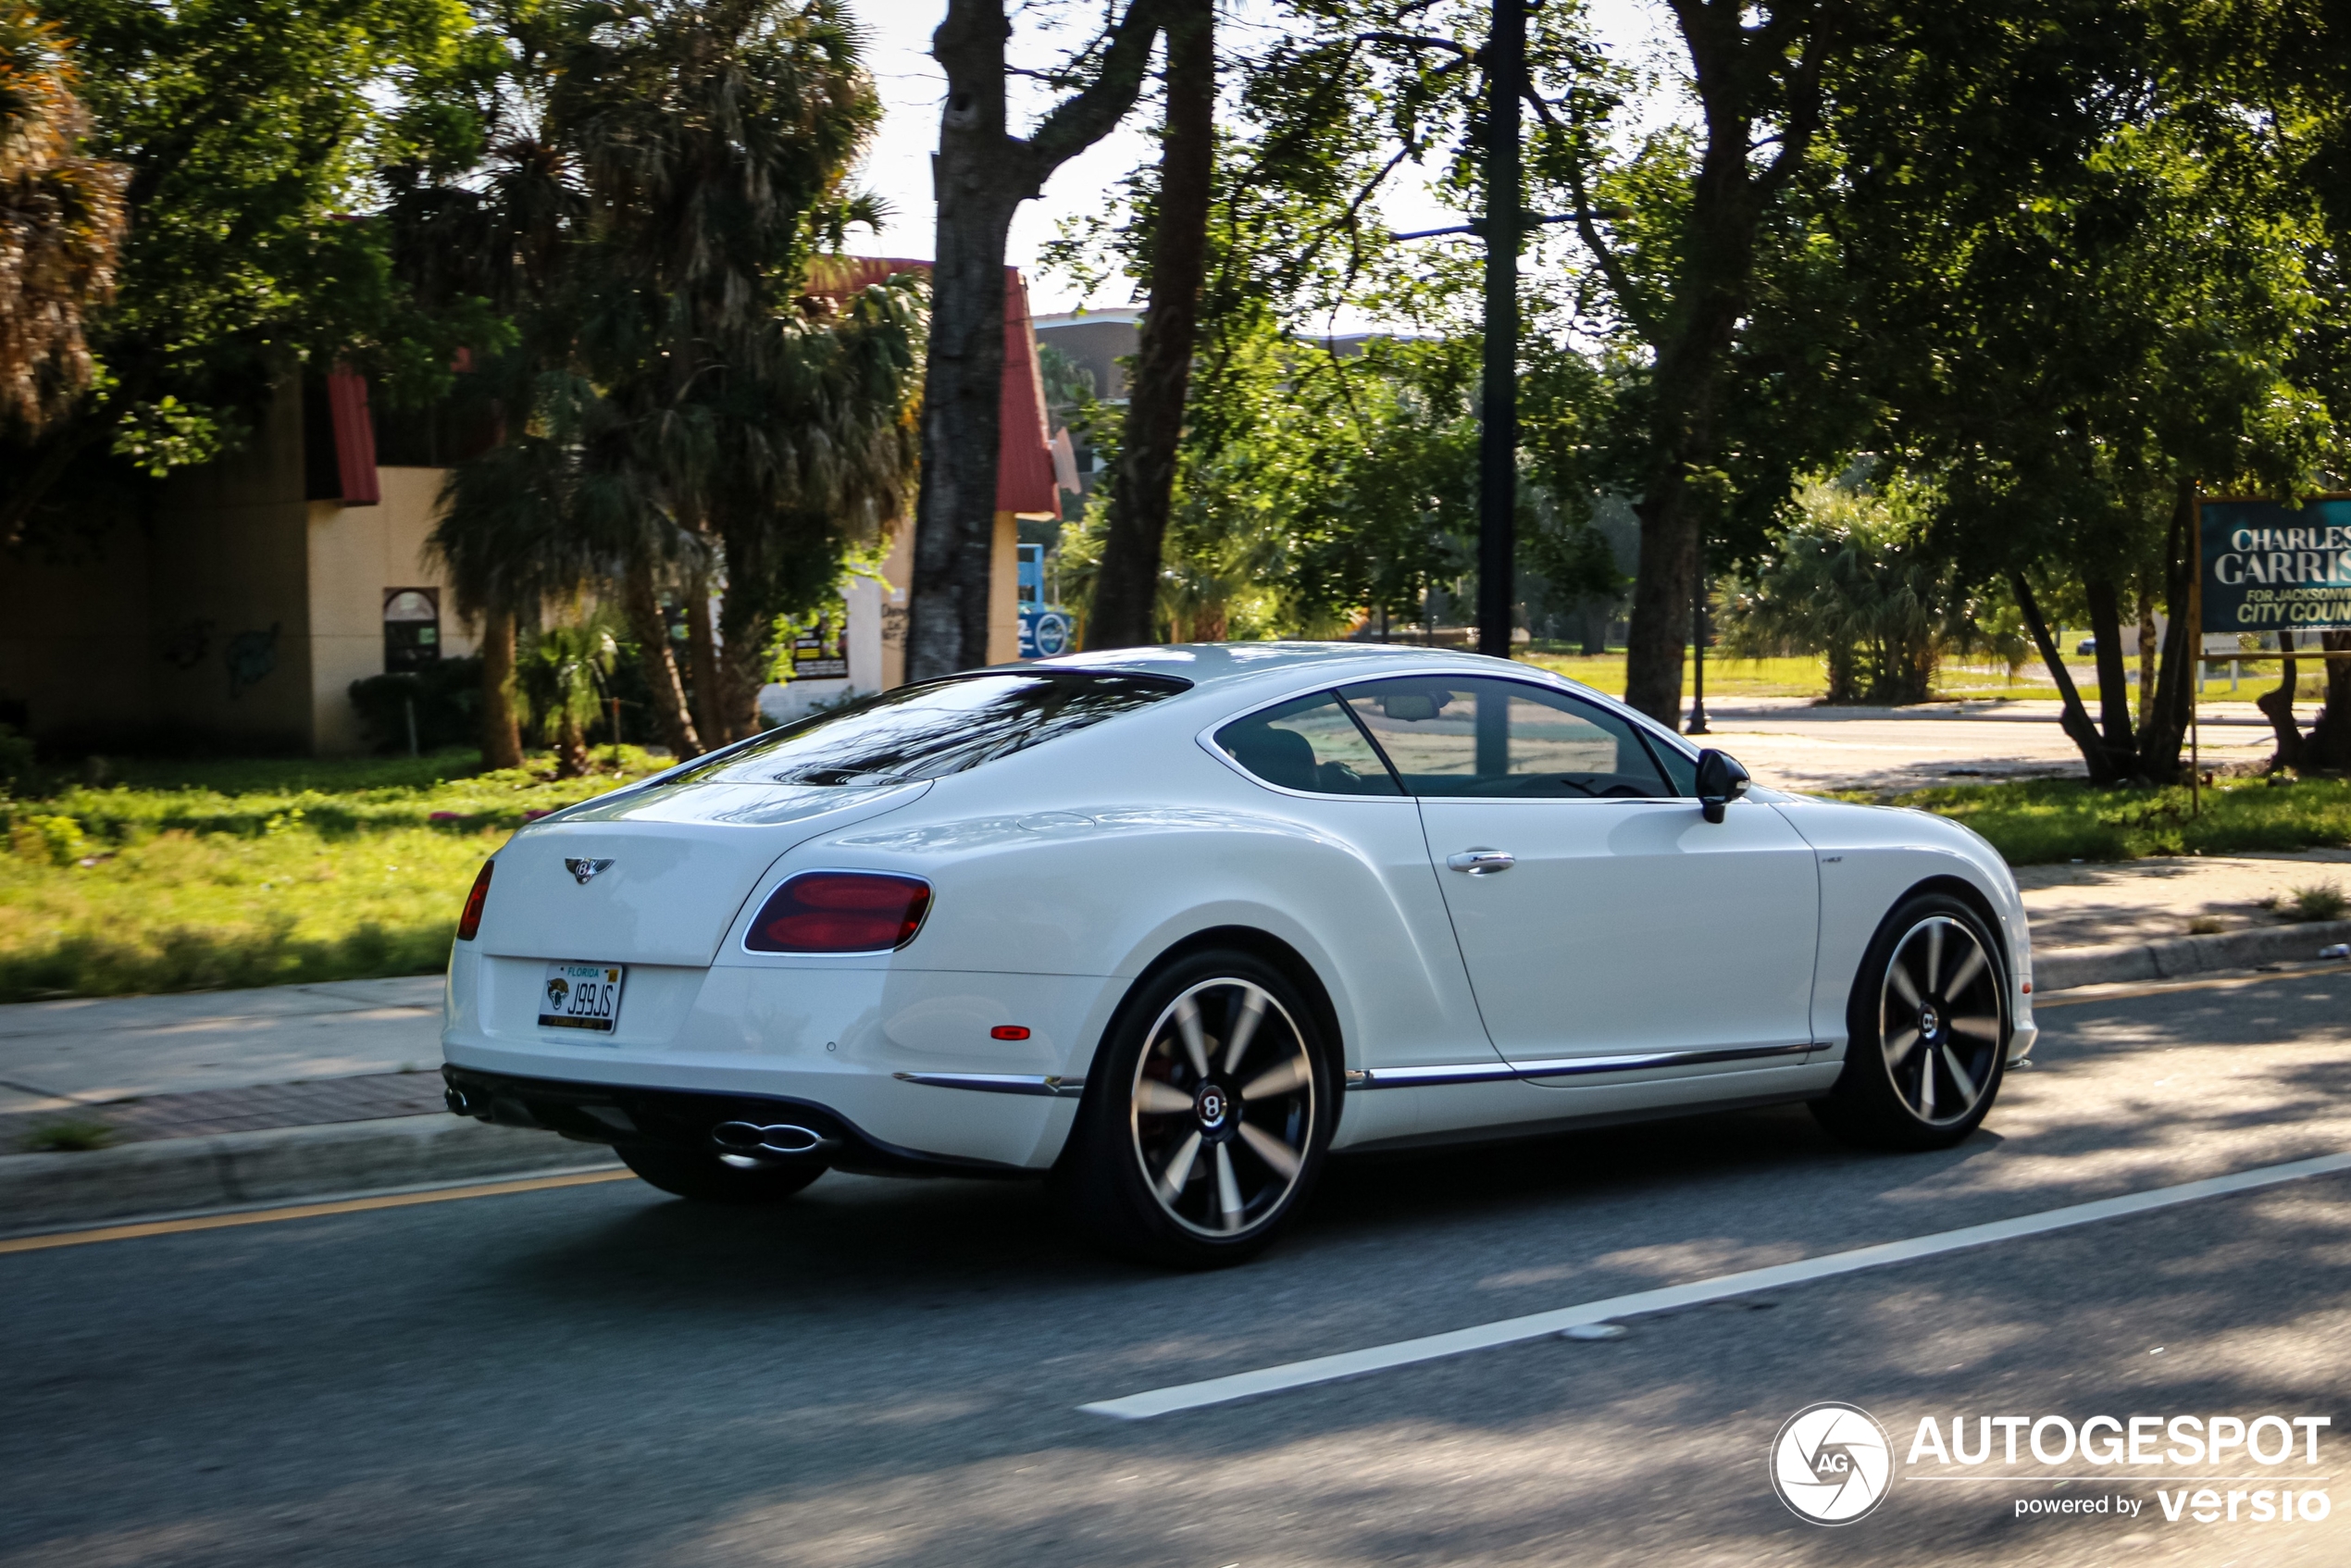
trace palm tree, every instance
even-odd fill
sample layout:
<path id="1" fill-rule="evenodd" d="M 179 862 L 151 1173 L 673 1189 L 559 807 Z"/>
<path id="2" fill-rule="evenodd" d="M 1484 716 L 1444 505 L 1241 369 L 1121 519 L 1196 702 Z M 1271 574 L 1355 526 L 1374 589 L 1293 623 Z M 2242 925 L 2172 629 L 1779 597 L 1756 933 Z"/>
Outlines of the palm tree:
<path id="1" fill-rule="evenodd" d="M 485 169 L 463 179 L 410 180 L 400 199 L 419 270 L 455 247 L 479 246 L 489 266 L 440 283 L 486 295 L 511 312 L 519 333 L 496 386 L 507 441 L 452 476 L 439 542 L 466 604 L 529 612 L 529 598 L 591 581 L 613 591 L 641 649 L 665 737 L 682 755 L 756 730 L 756 695 L 778 616 L 803 612 L 834 592 L 845 549 L 902 508 L 914 461 L 914 389 L 923 316 L 919 287 L 901 279 L 839 302 L 807 286 L 813 258 L 877 209 L 847 191 L 846 176 L 878 118 L 878 105 L 834 0 L 572 0 L 520 21 L 514 81 L 497 110 L 507 127 Z M 659 601 L 665 586 L 686 599 L 696 717 L 688 717 Z"/>
<path id="2" fill-rule="evenodd" d="M 126 168 L 79 156 L 90 126 L 65 40 L 53 24 L 43 21 L 26 0 L 0 0 L 0 426 L 13 421 L 32 434 L 57 416 L 90 381 L 93 365 L 84 332 L 87 313 L 112 296 L 118 251 L 127 225 Z"/>

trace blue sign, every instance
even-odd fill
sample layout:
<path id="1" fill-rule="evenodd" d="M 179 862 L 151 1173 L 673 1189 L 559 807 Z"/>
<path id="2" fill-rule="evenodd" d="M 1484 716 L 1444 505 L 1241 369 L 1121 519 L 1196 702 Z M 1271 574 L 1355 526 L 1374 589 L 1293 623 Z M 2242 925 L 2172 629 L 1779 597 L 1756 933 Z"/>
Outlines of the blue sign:
<path id="1" fill-rule="evenodd" d="M 1040 607 L 1025 607 L 1020 611 L 1019 632 L 1019 658 L 1049 658 L 1071 652 L 1074 641 L 1071 617 L 1064 611 Z"/>
<path id="2" fill-rule="evenodd" d="M 2208 501 L 2201 504 L 2202 631 L 2220 633 L 2351 630 L 2351 497 L 2310 500 L 2295 510 L 2270 501 Z"/>

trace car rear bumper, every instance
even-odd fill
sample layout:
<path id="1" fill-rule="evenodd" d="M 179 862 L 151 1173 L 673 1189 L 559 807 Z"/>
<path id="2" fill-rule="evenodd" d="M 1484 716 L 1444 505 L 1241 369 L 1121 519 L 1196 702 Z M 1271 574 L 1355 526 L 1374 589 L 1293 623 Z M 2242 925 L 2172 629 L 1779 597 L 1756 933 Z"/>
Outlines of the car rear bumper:
<path id="1" fill-rule="evenodd" d="M 779 1095 L 730 1093 L 540 1078 L 448 1065 L 442 1069 L 450 1111 L 492 1124 L 550 1130 L 579 1141 L 709 1153 L 731 1153 L 741 1146 L 715 1136 L 722 1126 L 806 1128 L 820 1141 L 805 1152 L 758 1155 L 777 1164 L 814 1163 L 858 1173 L 902 1176 L 1016 1176 L 1036 1174 L 1026 1166 L 985 1159 L 911 1150 L 876 1137 L 850 1118 L 816 1101 Z"/>

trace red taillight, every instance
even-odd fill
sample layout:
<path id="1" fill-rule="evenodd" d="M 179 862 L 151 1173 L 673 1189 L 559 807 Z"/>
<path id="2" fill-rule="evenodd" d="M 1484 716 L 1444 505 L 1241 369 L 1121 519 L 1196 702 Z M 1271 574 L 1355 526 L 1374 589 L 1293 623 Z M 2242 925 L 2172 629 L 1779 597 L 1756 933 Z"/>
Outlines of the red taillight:
<path id="1" fill-rule="evenodd" d="M 778 952 L 842 952 L 888 951 L 903 946 L 914 937 L 925 916 L 932 891 L 920 878 L 873 873 L 814 872 L 796 876 L 773 893 L 753 921 L 745 944 L 751 951 Z"/>
<path id="2" fill-rule="evenodd" d="M 1030 1028 L 1023 1026 L 1005 1025 L 993 1027 L 990 1031 L 990 1039 L 1004 1041 L 1014 1041 L 1029 1039 L 1031 1034 Z"/>
<path id="3" fill-rule="evenodd" d="M 485 863 L 478 874 L 464 905 L 456 935 L 459 940 L 474 940 L 478 934 L 495 863 L 491 860 Z"/>

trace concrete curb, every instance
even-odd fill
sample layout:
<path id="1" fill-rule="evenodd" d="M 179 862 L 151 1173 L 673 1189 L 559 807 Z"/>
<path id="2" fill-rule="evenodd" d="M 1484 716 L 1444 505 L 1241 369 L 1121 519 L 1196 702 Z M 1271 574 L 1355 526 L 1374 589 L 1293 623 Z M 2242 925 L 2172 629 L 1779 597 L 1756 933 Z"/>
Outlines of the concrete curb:
<path id="1" fill-rule="evenodd" d="M 2322 947 L 2351 942 L 2351 919 L 2263 927 L 2150 943 L 2035 951 L 2032 969 L 2035 995 L 2092 985 L 2171 979 L 2196 974 L 2279 962 L 2316 960 Z"/>
<path id="2" fill-rule="evenodd" d="M 538 1131 L 492 1126 L 445 1115 L 418 1116 L 161 1140 L 87 1151 L 0 1156 L 0 1229 L 28 1231 L 119 1218 L 350 1194 L 429 1184 L 613 1166 L 597 1148 Z"/>

